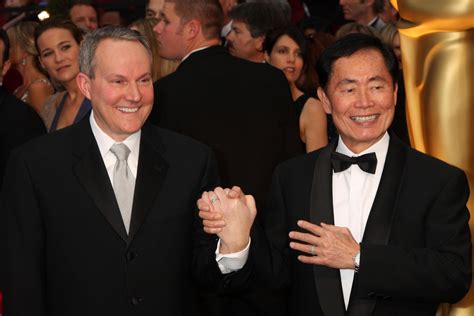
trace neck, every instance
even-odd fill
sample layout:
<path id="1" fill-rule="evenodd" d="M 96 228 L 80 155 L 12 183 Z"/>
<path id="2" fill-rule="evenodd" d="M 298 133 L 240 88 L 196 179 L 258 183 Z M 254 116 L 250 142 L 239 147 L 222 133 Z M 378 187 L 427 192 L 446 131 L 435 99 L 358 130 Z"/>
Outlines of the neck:
<path id="1" fill-rule="evenodd" d="M 65 82 L 61 83 L 67 92 L 69 96 L 69 97 L 74 99 L 76 95 L 81 94 L 77 85 L 75 78 L 74 79 L 67 82 Z"/>
<path id="2" fill-rule="evenodd" d="M 359 18 L 356 22 L 363 25 L 368 25 L 377 15 L 372 11 L 368 11 L 367 14 Z"/>
<path id="3" fill-rule="evenodd" d="M 189 45 L 185 55 L 181 57 L 183 58 L 190 53 L 195 50 L 206 47 L 212 46 L 219 45 L 220 41 L 220 39 L 217 38 L 213 39 L 201 39 L 194 42 Z"/>
<path id="4" fill-rule="evenodd" d="M 262 63 L 265 59 L 265 56 L 263 52 L 259 52 L 255 54 L 253 54 L 255 55 L 251 57 L 247 60 L 258 63 Z"/>

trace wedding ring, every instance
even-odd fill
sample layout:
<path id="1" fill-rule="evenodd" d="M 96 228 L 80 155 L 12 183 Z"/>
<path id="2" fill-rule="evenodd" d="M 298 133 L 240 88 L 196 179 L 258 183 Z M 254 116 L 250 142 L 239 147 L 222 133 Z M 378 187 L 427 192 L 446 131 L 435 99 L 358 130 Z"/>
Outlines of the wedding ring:
<path id="1" fill-rule="evenodd" d="M 214 203 L 219 200 L 217 196 L 214 196 L 210 198 L 210 202 L 213 203 Z"/>
<path id="2" fill-rule="evenodd" d="M 314 257 L 315 253 L 315 249 L 314 245 L 311 245 L 310 251 L 311 255 L 313 255 Z"/>

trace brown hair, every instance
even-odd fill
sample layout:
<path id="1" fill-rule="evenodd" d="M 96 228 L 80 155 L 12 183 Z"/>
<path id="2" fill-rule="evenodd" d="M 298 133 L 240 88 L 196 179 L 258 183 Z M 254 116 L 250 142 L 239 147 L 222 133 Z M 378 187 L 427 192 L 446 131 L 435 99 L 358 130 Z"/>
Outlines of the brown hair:
<path id="1" fill-rule="evenodd" d="M 39 52 L 38 42 L 38 38 L 45 32 L 50 29 L 56 28 L 68 30 L 78 45 L 81 43 L 84 33 L 84 32 L 71 21 L 65 17 L 57 16 L 45 20 L 38 25 L 35 30 L 34 35 L 34 40 L 35 46 L 38 52 Z"/>
<path id="2" fill-rule="evenodd" d="M 175 12 L 181 19 L 181 23 L 186 23 L 194 19 L 198 20 L 201 23 L 203 35 L 206 39 L 211 39 L 220 38 L 221 31 L 223 23 L 223 13 L 222 8 L 218 0 L 165 0 L 165 2 L 174 3 L 175 5 Z"/>

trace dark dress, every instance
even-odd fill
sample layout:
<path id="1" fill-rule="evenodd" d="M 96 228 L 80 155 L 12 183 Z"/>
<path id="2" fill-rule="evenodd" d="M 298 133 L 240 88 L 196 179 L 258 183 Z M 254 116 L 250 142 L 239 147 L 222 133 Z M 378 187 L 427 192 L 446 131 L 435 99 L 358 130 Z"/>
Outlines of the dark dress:
<path id="1" fill-rule="evenodd" d="M 327 128 L 328 142 L 330 142 L 333 138 L 337 137 L 338 134 L 332 119 L 332 115 L 328 114 L 326 115 L 327 121 Z M 311 96 L 307 95 L 308 94 L 303 94 L 294 101 L 295 109 L 298 116 L 299 118 L 301 114 L 305 104 Z"/>
<path id="2" fill-rule="evenodd" d="M 78 122 L 88 114 L 92 108 L 90 100 L 86 98 L 85 97 L 76 116 L 73 123 L 74 124 Z M 53 132 L 57 130 L 57 125 L 63 108 L 68 94 L 66 93 L 63 97 L 55 113 L 49 132 Z"/>

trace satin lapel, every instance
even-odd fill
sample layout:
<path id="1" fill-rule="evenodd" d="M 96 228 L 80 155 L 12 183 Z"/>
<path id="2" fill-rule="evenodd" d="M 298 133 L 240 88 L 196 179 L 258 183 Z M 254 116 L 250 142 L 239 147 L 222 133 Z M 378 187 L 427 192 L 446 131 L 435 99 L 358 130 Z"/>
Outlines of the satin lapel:
<path id="1" fill-rule="evenodd" d="M 315 163 L 311 193 L 310 206 L 310 218 L 312 223 L 319 224 L 322 222 L 329 224 L 334 224 L 333 204 L 332 193 L 332 168 L 330 155 L 337 145 L 337 141 L 333 141 L 331 144 L 322 150 Z M 339 270 L 321 266 L 313 266 L 314 278 L 320 305 L 325 315 L 337 316 L 341 316 L 345 315 L 345 307 L 343 297 Z"/>
<path id="2" fill-rule="evenodd" d="M 390 237 L 391 227 L 394 216 L 398 194 L 404 172 L 404 168 L 406 157 L 406 149 L 399 139 L 394 135 L 390 135 L 390 141 L 384 168 L 380 182 L 365 229 L 362 242 L 366 243 L 382 245 L 387 245 Z M 350 304 L 348 312 L 348 316 L 357 315 L 370 315 L 375 305 L 375 300 L 358 301 L 355 305 Z M 354 279 L 352 295 L 357 287 L 357 273 Z"/>
<path id="3" fill-rule="evenodd" d="M 380 183 L 377 192 L 366 226 L 363 238 L 363 243 L 378 244 L 387 244 L 389 239 L 391 227 L 395 209 L 396 202 L 403 174 L 406 157 L 406 150 L 401 142 L 392 135 L 391 135 L 389 147 L 385 164 Z"/>
<path id="4" fill-rule="evenodd" d="M 128 238 L 119 208 L 115 196 L 113 189 L 97 144 L 91 130 L 89 120 L 86 119 L 78 123 L 76 142 L 77 145 L 75 154 L 79 159 L 78 163 L 74 166 L 74 171 L 79 181 L 83 186 L 85 191 L 89 194 L 99 210 L 119 236 L 126 242 Z"/>
<path id="5" fill-rule="evenodd" d="M 132 241 L 153 205 L 156 198 L 160 190 L 167 171 L 168 165 L 160 153 L 165 151 L 160 137 L 155 128 L 146 124 L 142 129 L 139 158 L 132 213 L 129 234 L 129 242 Z"/>

